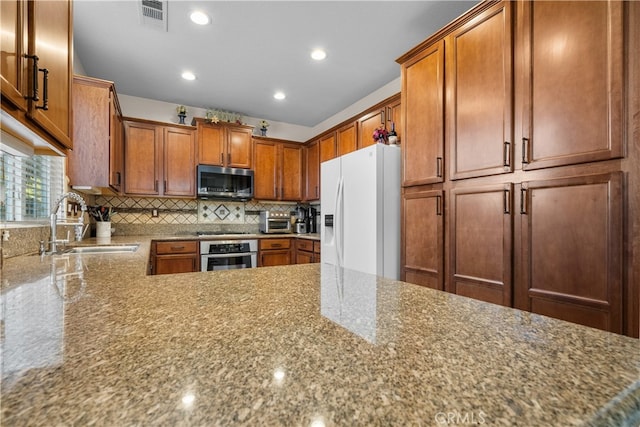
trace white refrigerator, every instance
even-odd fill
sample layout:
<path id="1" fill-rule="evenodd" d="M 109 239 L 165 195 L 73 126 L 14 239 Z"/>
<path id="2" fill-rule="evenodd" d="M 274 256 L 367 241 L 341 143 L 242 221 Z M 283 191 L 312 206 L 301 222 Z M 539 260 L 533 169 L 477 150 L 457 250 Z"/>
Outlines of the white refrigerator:
<path id="1" fill-rule="evenodd" d="M 400 203 L 401 197 L 400 147 L 376 144 L 349 154 L 321 163 L 321 262 L 393 279 L 400 279 Z"/>

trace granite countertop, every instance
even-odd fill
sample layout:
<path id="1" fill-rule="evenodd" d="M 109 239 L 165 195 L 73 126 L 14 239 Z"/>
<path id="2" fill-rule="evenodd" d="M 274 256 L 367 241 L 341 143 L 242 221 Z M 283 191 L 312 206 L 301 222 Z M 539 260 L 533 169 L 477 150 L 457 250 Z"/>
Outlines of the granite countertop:
<path id="1" fill-rule="evenodd" d="M 113 243 L 139 242 L 141 246 L 134 254 L 27 256 L 8 259 L 2 272 L 2 352 L 1 425 L 362 425 L 425 425 L 478 424 L 514 426 L 625 425 L 622 420 L 640 416 L 640 341 L 565 322 L 399 282 L 319 264 L 154 276 L 145 276 L 150 238 L 113 238 Z"/>
<path id="2" fill-rule="evenodd" d="M 309 233 L 305 234 L 285 233 L 272 234 L 256 233 L 244 233 L 242 234 L 234 233 L 228 234 L 209 234 L 201 235 L 189 234 L 167 235 L 145 236 L 141 237 L 141 239 L 149 238 L 153 240 L 207 240 L 230 239 L 254 239 L 277 238 L 295 238 L 313 240 L 320 240 L 320 233 Z M 91 243 L 95 241 L 94 239 L 87 240 Z M 121 238 L 127 239 L 123 235 Z M 131 236 L 130 238 L 135 238 L 135 236 Z"/>

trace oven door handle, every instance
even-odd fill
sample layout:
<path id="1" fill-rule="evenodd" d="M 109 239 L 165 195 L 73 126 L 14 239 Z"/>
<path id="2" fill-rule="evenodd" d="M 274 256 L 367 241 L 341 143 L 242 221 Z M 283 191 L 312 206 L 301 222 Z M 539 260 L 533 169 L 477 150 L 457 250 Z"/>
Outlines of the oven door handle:
<path id="1" fill-rule="evenodd" d="M 258 253 L 254 252 L 245 252 L 243 253 L 239 253 L 219 254 L 202 254 L 200 255 L 204 258 L 230 258 L 239 257 L 250 256 Z"/>

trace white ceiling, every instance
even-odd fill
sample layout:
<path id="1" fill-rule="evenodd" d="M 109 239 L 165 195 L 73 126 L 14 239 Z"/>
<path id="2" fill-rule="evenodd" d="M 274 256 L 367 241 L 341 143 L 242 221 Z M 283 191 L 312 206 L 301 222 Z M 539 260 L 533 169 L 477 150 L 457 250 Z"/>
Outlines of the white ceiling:
<path id="1" fill-rule="evenodd" d="M 305 126 L 314 126 L 400 76 L 400 67 L 394 60 L 477 3 L 477 1 L 168 1 L 168 31 L 141 25 L 138 0 L 114 1 L 76 0 L 74 5 L 74 42 L 76 55 L 88 75 L 116 82 L 118 93 L 197 107 L 229 110 L 249 116 Z M 212 23 L 203 27 L 190 23 L 189 14 L 195 10 L 202 10 L 212 18 Z M 323 47 L 328 55 L 324 61 L 316 62 L 309 57 L 311 49 Z M 197 74 L 196 81 L 185 81 L 180 76 L 185 69 Z M 273 95 L 278 89 L 288 95 L 284 101 L 274 100 Z"/>

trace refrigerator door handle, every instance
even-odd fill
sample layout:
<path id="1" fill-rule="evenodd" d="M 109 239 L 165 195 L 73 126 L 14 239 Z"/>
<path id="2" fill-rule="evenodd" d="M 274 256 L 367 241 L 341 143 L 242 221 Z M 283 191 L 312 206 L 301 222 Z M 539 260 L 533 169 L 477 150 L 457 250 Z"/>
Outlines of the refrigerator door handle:
<path id="1" fill-rule="evenodd" d="M 335 244 L 337 259 L 338 266 L 341 267 L 343 266 L 343 219 L 343 198 L 344 182 L 343 177 L 340 177 L 336 194 L 335 214 L 334 234 L 335 232 Z"/>

